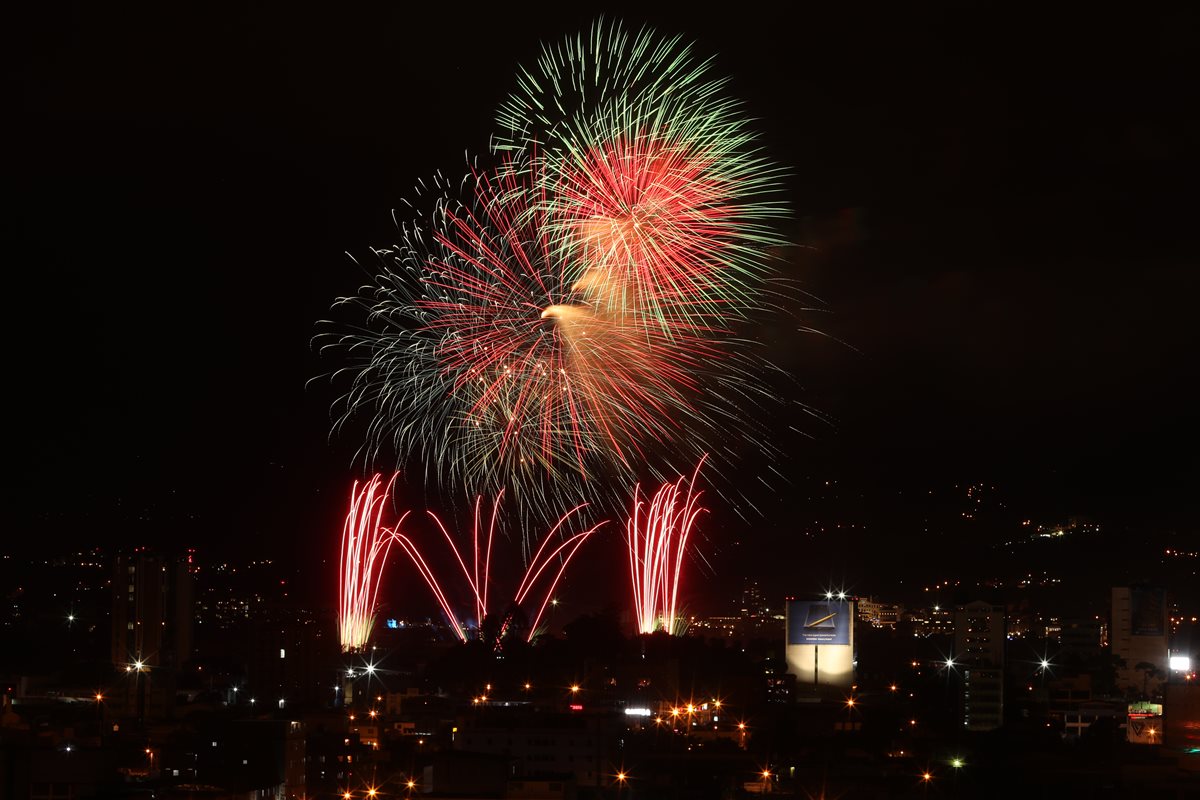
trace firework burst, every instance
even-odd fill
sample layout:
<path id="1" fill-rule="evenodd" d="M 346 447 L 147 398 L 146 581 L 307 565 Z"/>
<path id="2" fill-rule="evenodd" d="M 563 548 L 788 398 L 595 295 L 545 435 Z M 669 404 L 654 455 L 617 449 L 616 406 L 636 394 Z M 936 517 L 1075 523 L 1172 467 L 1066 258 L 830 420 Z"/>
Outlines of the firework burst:
<path id="1" fill-rule="evenodd" d="M 672 483 L 665 483 L 648 503 L 642 500 L 640 486 L 635 487 L 632 510 L 626 525 L 626 536 L 630 568 L 632 595 L 639 633 L 652 633 L 660 629 L 678 635 L 687 624 L 677 609 L 682 570 L 696 518 L 705 510 L 698 503 L 703 492 L 695 492 L 695 484 L 703 459 L 689 478 L 685 476 Z"/>
<path id="2" fill-rule="evenodd" d="M 500 107 L 494 150 L 527 154 L 537 165 L 536 204 L 544 205 L 548 232 L 560 260 L 571 265 L 571 278 L 580 284 L 605 287 L 600 295 L 611 312 L 641 311 L 658 320 L 668 335 L 677 334 L 681 322 L 704 327 L 760 308 L 759 288 L 767 268 L 767 249 L 783 243 L 771 226 L 785 214 L 778 200 L 782 173 L 764 157 L 740 103 L 724 96 L 727 80 L 712 76 L 709 61 L 698 59 L 680 38 L 661 37 L 647 29 L 631 35 L 618 23 L 596 23 L 588 33 L 545 48 L 534 68 L 520 72 L 517 91 Z"/>
<path id="3" fill-rule="evenodd" d="M 325 343 L 348 356 L 353 380 L 342 400 L 341 425 L 362 416 L 368 418 L 366 460 L 373 463 L 386 445 L 402 460 L 419 460 L 447 484 L 474 496 L 510 488 L 522 510 L 549 522 L 550 495 L 616 499 L 616 486 L 627 485 L 642 475 L 678 474 L 677 462 L 691 463 L 725 437 L 751 434 L 755 425 L 744 423 L 742 402 L 756 384 L 745 344 L 719 332 L 682 325 L 670 334 L 635 310 L 613 313 L 601 284 L 573 278 L 549 248 L 545 204 L 527 205 L 533 186 L 528 172 L 505 169 L 496 177 L 476 173 L 468 182 L 468 201 L 460 202 L 443 182 L 430 229 L 406 226 L 399 246 L 379 252 L 384 268 L 359 295 L 341 302 L 365 311 L 366 323 Z"/>
<path id="4" fill-rule="evenodd" d="M 368 643 L 372 629 L 379 591 L 388 554 L 394 540 L 395 531 L 407 516 L 407 511 L 391 530 L 383 526 L 383 514 L 397 477 L 397 472 L 385 485 L 378 474 L 362 485 L 355 481 L 350 496 L 350 505 L 343 524 L 340 553 L 339 608 L 339 639 L 343 653 L 358 651 Z"/>

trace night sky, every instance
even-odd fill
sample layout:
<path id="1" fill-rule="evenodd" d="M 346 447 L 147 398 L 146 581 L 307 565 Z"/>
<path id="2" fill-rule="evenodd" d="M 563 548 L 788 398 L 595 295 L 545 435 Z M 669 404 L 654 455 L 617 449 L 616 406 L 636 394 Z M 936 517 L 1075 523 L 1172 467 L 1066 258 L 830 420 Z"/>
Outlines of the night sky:
<path id="1" fill-rule="evenodd" d="M 829 418 L 795 421 L 808 437 L 784 439 L 790 486 L 763 496 L 750 465 L 742 474 L 765 516 L 747 522 L 717 509 L 709 547 L 732 554 L 715 579 L 731 586 L 750 573 L 783 590 L 796 563 L 828 559 L 828 571 L 863 581 L 926 533 L 901 521 L 916 496 L 935 511 L 954 512 L 955 486 L 993 485 L 1008 515 L 1048 522 L 1079 513 L 1127 524 L 1196 531 L 1196 200 L 1200 97 L 1187 67 L 1196 40 L 1194 18 L 1034 19 L 1011 7 L 938 13 L 835 4 L 838 9 L 748 10 L 746 3 L 701 16 L 689 11 L 626 9 L 620 18 L 691 38 L 744 100 L 772 157 L 789 168 L 793 216 L 783 270 L 824 307 L 804 320 L 825 335 L 767 327 L 774 358 L 795 374 L 794 397 Z M 460 172 L 465 151 L 485 152 L 495 109 L 540 45 L 591 24 L 594 10 L 535 14 L 522 6 L 423 3 L 316 10 L 264 4 L 229 11 L 45 7 L 6 24 L 4 214 L 7 316 L 10 493 L 5 550 L 25 556 L 80 545 L 198 546 L 209 554 L 272 554 L 304 563 L 332 556 L 357 442 L 329 438 L 330 389 L 308 380 L 336 366 L 318 360 L 309 343 L 334 298 L 362 284 L 370 247 L 394 242 L 390 210 L 434 171 Z M 816 518 L 865 520 L 852 550 L 797 533 Z"/>

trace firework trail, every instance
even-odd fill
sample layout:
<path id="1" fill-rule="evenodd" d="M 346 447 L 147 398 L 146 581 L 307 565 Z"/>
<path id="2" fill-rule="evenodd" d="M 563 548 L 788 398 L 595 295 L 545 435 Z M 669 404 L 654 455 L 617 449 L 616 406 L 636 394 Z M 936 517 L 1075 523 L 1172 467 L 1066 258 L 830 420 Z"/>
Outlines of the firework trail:
<path id="1" fill-rule="evenodd" d="M 386 504 L 398 476 L 398 472 L 384 485 L 378 473 L 362 486 L 355 480 L 350 497 L 350 506 L 343 525 L 340 553 L 339 610 L 339 639 L 343 653 L 357 651 L 367 645 L 373 625 L 378 594 L 388 554 L 394 540 L 394 529 L 385 529 L 381 523 Z M 396 524 L 396 529 L 404 521 L 407 511 Z"/>
<path id="2" fill-rule="evenodd" d="M 580 504 L 562 516 L 545 537 L 530 560 L 519 585 L 506 608 L 520 607 L 531 598 L 537 610 L 530 624 L 527 640 L 531 640 L 537 632 L 546 607 L 573 557 L 586 540 L 606 522 L 601 522 L 588 529 L 569 536 L 560 536 L 560 529 L 587 505 Z M 492 552 L 496 534 L 497 515 L 503 498 L 503 492 L 494 503 L 485 528 L 481 507 L 482 498 L 475 498 L 469 565 L 451 534 L 438 516 L 431 511 L 427 512 L 440 530 L 460 569 L 475 608 L 475 629 L 482 638 L 484 623 L 490 612 Z M 393 536 L 409 557 L 428 586 L 460 641 L 468 641 L 469 621 L 465 624 L 454 611 L 445 589 L 419 547 L 411 538 L 397 532 Z M 544 591 L 534 594 L 534 588 L 540 585 Z M 497 634 L 497 641 L 505 633 L 502 628 Z"/>
<path id="3" fill-rule="evenodd" d="M 786 214 L 778 200 L 783 173 L 765 158 L 740 103 L 724 96 L 727 80 L 712 75 L 709 61 L 697 58 L 680 37 L 661 37 L 646 28 L 632 35 L 619 24 L 600 21 L 588 32 L 544 49 L 534 68 L 520 71 L 517 90 L 500 106 L 494 151 L 525 154 L 536 166 L 535 203 L 544 207 L 548 234 L 558 258 L 570 266 L 572 282 L 604 288 L 597 295 L 612 314 L 638 310 L 657 320 L 671 336 L 683 322 L 703 328 L 761 308 L 759 292 L 767 267 L 767 249 L 784 243 L 771 227 Z"/>
<path id="4" fill-rule="evenodd" d="M 642 500 L 640 486 L 635 487 L 632 511 L 626 525 L 626 534 L 630 567 L 632 594 L 639 633 L 652 633 L 660 629 L 678 635 L 684 622 L 678 611 L 678 597 L 682 568 L 692 530 L 698 515 L 705 510 L 698 503 L 703 492 L 695 492 L 695 483 L 704 459 L 700 460 L 690 478 L 682 477 L 661 487 L 647 505 Z"/>

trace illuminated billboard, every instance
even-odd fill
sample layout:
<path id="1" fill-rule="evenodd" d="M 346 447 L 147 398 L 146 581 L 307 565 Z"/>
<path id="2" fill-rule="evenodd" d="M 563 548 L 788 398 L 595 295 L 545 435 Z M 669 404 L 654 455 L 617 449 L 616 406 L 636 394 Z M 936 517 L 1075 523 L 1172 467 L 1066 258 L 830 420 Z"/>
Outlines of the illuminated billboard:
<path id="1" fill-rule="evenodd" d="M 793 601 L 788 602 L 788 624 L 787 645 L 851 645 L 851 628 L 853 612 L 853 604 L 846 601 Z"/>

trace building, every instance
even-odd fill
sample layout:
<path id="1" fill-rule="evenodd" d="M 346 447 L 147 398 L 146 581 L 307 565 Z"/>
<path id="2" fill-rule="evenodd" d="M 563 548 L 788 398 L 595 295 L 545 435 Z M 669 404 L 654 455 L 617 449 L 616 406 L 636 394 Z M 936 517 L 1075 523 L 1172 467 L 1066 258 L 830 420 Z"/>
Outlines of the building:
<path id="1" fill-rule="evenodd" d="M 961 713 L 964 728 L 973 731 L 995 730 L 1003 724 L 1004 646 L 1006 637 L 1004 607 L 980 601 L 957 607 L 954 613 L 954 636 L 955 644 L 949 668 L 960 670 L 962 677 Z"/>
<path id="2" fill-rule="evenodd" d="M 113 663 L 122 668 L 140 662 L 146 667 L 176 669 L 191 657 L 193 625 L 193 580 L 187 562 L 139 553 L 131 556 L 120 556 L 115 560 L 112 587 L 112 621 L 111 656 Z"/>
<path id="3" fill-rule="evenodd" d="M 570 776 L 577 786 L 594 787 L 605 785 L 611 781 L 608 755 L 604 736 L 595 718 L 583 719 L 544 719 L 530 726 L 515 721 L 510 725 L 493 725 L 464 728 L 454 739 L 454 750 L 464 754 L 483 754 L 504 756 L 512 766 L 511 777 L 526 778 Z"/>
<path id="4" fill-rule="evenodd" d="M 1105 638 L 1105 625 L 1102 620 L 1094 618 L 1068 618 L 1063 620 L 1059 636 L 1062 655 L 1076 655 L 1086 658 L 1098 656 Z"/>
<path id="5" fill-rule="evenodd" d="M 1112 588 L 1112 616 L 1110 630 L 1111 652 L 1123 660 L 1124 666 L 1118 668 L 1117 677 L 1118 688 L 1153 694 L 1157 692 L 1168 670 L 1168 627 L 1166 593 L 1163 587 L 1140 585 Z"/>
<path id="6" fill-rule="evenodd" d="M 169 716 L 173 711 L 177 671 L 191 656 L 193 631 L 193 576 L 186 560 L 137 553 L 129 556 L 120 556 L 115 560 L 112 582 L 111 660 L 125 675 L 125 680 L 108 691 L 108 707 L 116 716 L 134 716 L 142 720 Z"/>

